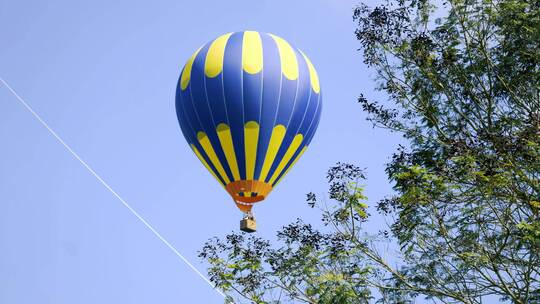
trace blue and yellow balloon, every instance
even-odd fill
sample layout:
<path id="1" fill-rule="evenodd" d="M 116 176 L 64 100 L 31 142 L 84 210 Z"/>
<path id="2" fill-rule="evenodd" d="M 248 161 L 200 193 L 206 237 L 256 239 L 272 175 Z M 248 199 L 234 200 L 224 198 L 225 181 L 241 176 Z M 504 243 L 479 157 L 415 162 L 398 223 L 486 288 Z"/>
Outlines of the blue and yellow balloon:
<path id="1" fill-rule="evenodd" d="M 182 70 L 176 92 L 176 111 L 182 131 L 191 148 L 202 163 L 231 196 L 241 211 L 249 212 L 254 204 L 266 198 L 272 189 L 278 184 L 306 150 L 318 126 L 322 107 L 321 91 L 317 72 L 306 55 L 278 36 L 251 31 L 225 34 L 199 48 L 189 59 Z"/>

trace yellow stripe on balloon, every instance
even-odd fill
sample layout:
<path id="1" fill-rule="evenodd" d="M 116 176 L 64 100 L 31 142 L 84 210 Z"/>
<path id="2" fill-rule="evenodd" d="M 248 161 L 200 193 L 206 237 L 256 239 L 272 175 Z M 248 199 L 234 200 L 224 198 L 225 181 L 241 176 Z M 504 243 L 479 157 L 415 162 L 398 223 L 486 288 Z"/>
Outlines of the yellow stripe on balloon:
<path id="1" fill-rule="evenodd" d="M 317 93 L 321 92 L 320 91 L 320 87 L 318 75 L 313 65 L 310 60 L 304 53 L 300 51 L 306 62 L 307 63 L 310 76 L 310 80 L 312 89 Z"/>
<path id="2" fill-rule="evenodd" d="M 277 125 L 273 129 L 269 144 L 263 164 L 263 166 L 259 178 L 260 181 L 265 181 L 272 164 L 274 161 L 282 142 L 286 132 L 285 126 L 281 125 Z"/>
<path id="3" fill-rule="evenodd" d="M 215 77 L 220 74 L 223 69 L 225 47 L 228 41 L 228 40 L 232 33 L 228 33 L 219 37 L 213 41 L 208 50 L 205 61 L 205 75 L 211 78 Z"/>
<path id="4" fill-rule="evenodd" d="M 292 142 L 278 166 L 274 172 L 269 182 L 271 184 L 275 183 L 274 182 L 295 153 L 297 151 L 303 140 L 303 135 L 301 134 L 297 134 L 294 138 Z"/>
<path id="5" fill-rule="evenodd" d="M 224 187 L 225 186 L 223 183 L 218 177 L 206 161 L 200 153 L 198 149 L 192 144 L 189 144 L 196 155 L 206 168 L 219 183 L 220 185 Z"/>
<path id="6" fill-rule="evenodd" d="M 217 132 L 221 145 L 230 168 L 231 168 L 232 173 L 235 180 L 240 180 L 240 176 L 237 162 L 233 144 L 231 132 L 229 126 L 223 123 L 222 123 L 217 126 Z"/>
<path id="7" fill-rule="evenodd" d="M 209 140 L 207 135 L 203 132 L 201 131 L 197 133 L 197 137 L 204 151 L 210 159 L 213 165 L 217 170 L 220 175 L 225 182 L 226 184 L 230 183 L 230 179 L 228 177 L 213 148 Z"/>
<path id="8" fill-rule="evenodd" d="M 190 58 L 185 65 L 182 73 L 181 80 L 181 89 L 184 90 L 186 89 L 189 83 L 191 76 L 192 66 L 195 59 L 197 55 L 202 47 L 198 49 L 197 49 Z"/>
<path id="9" fill-rule="evenodd" d="M 259 124 L 254 121 L 250 121 L 245 124 L 244 129 L 245 154 L 246 164 L 246 180 L 253 180 L 254 178 L 255 167 L 256 161 L 257 147 L 259 135 Z"/>
<path id="10" fill-rule="evenodd" d="M 283 178 L 285 176 L 286 176 L 291 169 L 296 163 L 304 153 L 306 151 L 307 147 L 306 145 L 301 151 L 290 165 L 285 172 L 276 182 L 273 186 L 274 187 L 276 187 Z"/>
<path id="11" fill-rule="evenodd" d="M 291 80 L 295 80 L 298 78 L 299 72 L 298 64 L 295 52 L 294 51 L 288 42 L 281 38 L 277 36 L 270 34 L 276 43 L 278 48 L 280 57 L 281 65 L 281 70 L 285 77 Z"/>
<path id="12" fill-rule="evenodd" d="M 263 66 L 263 51 L 262 42 L 259 33 L 254 31 L 245 31 L 243 36 L 242 53 L 242 64 L 243 70 L 250 74 L 254 74 L 258 73 L 262 70 Z"/>

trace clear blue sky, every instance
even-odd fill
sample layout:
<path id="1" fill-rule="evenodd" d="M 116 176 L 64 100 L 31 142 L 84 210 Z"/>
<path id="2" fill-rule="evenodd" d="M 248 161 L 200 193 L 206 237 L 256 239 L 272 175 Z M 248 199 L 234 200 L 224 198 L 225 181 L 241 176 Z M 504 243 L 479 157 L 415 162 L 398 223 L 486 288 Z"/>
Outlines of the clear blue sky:
<path id="1" fill-rule="evenodd" d="M 197 47 L 223 33 L 244 30 L 255 30 L 277 34 L 301 49 L 310 57 L 318 71 L 322 84 L 324 109 L 317 134 L 305 155 L 265 202 L 255 207 L 261 237 L 272 238 L 278 228 L 299 217 L 309 222 L 318 223 L 318 213 L 305 205 L 305 194 L 310 191 L 321 193 L 326 190 L 325 173 L 328 167 L 338 161 L 352 162 L 368 169 L 367 194 L 373 203 L 392 190 L 382 169 L 401 139 L 385 131 L 372 128 L 355 99 L 361 93 L 384 100 L 384 95 L 374 91 L 374 73 L 364 66 L 353 32 L 352 9 L 357 1 L 336 0 L 316 1 L 101 1 L 58 1 L 0 0 L 0 73 L 69 144 L 122 196 L 191 261 L 201 270 L 206 270 L 195 255 L 207 239 L 237 230 L 240 214 L 228 196 L 199 162 L 186 144 L 177 123 L 174 107 L 175 86 L 182 66 Z M 16 100 L 4 86 L 0 89 L 0 303 L 67 303 L 222 303 L 222 298 L 169 250 L 77 162 Z M 367 225 L 371 232 L 384 227 L 384 223 L 377 217 Z"/>

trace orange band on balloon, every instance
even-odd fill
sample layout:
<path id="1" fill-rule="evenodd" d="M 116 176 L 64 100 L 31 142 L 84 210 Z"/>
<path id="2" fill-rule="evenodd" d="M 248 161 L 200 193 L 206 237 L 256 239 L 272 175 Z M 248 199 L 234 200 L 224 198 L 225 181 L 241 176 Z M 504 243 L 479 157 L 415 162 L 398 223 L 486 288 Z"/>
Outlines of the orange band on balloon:
<path id="1" fill-rule="evenodd" d="M 226 189 L 233 198 L 239 208 L 244 211 L 250 210 L 253 203 L 258 202 L 264 200 L 269 193 L 272 189 L 271 184 L 256 180 L 240 180 L 238 181 L 233 181 L 226 185 Z M 242 196 L 246 193 L 252 193 L 256 196 Z"/>
<path id="2" fill-rule="evenodd" d="M 253 203 L 246 203 L 238 201 L 235 201 L 236 206 L 242 211 L 244 212 L 248 212 L 251 211 L 252 207 L 255 204 Z"/>

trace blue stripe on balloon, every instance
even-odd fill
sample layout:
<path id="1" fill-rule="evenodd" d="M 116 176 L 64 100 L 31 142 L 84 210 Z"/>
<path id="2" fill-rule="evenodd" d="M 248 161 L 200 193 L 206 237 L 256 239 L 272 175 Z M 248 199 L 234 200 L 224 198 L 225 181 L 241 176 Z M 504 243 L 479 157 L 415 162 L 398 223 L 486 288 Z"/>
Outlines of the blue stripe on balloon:
<path id="1" fill-rule="evenodd" d="M 305 147 L 309 145 L 314 135 L 319 123 L 322 108 L 322 104 L 321 91 L 317 95 L 312 89 L 311 93 L 312 99 L 315 95 L 316 101 L 310 104 L 313 108 L 313 113 L 310 117 L 306 117 L 301 125 L 306 126 L 305 133 L 299 132 L 305 135 L 302 143 L 291 159 L 288 163 L 284 168 L 275 181 L 272 186 L 279 182 L 283 176 L 287 171 L 297 157 Z"/>
<path id="2" fill-rule="evenodd" d="M 206 77 L 205 88 L 206 92 L 214 123 L 214 128 L 221 123 L 229 124 L 228 120 L 227 113 L 224 96 L 223 85 L 223 73 L 220 73 L 219 75 L 213 78 Z"/>
<path id="3" fill-rule="evenodd" d="M 203 131 L 207 136 L 221 164 L 230 180 L 234 180 L 233 174 L 229 166 L 217 135 L 216 126 L 214 122 L 209 100 L 207 96 L 205 82 L 206 78 L 205 73 L 205 61 L 209 47 L 211 43 L 209 43 L 203 47 L 194 61 L 192 67 L 190 84 L 189 85 L 195 112 L 201 124 L 202 129 L 197 131 Z"/>
<path id="4" fill-rule="evenodd" d="M 275 124 L 275 119 L 278 108 L 282 75 L 281 70 L 281 66 L 278 48 L 275 42 L 271 36 L 267 34 L 261 34 L 261 38 L 263 47 L 263 79 L 262 106 L 260 124 L 259 140 L 257 150 L 257 155 L 254 178 L 257 179 L 260 175 L 268 147 L 273 128 Z"/>
<path id="5" fill-rule="evenodd" d="M 303 56 L 295 50 L 296 55 L 299 67 L 298 85 L 295 99 L 293 103 L 293 107 L 289 111 L 289 115 L 288 120 L 285 124 L 287 131 L 277 155 L 268 175 L 267 180 L 268 181 L 275 171 L 277 167 L 283 158 L 287 150 L 291 144 L 296 134 L 299 133 L 300 124 L 306 112 L 311 92 L 311 86 L 309 76 L 309 72 L 307 64 L 303 58 Z M 304 136 L 307 134 L 301 134 Z"/>
<path id="6" fill-rule="evenodd" d="M 190 126 L 190 138 L 193 142 L 197 142 L 196 137 L 197 132 L 203 129 L 197 117 L 194 106 L 191 96 L 191 86 L 192 88 L 191 81 L 186 90 L 177 90 L 177 94 L 181 95 L 181 103 L 177 104 L 177 111 L 181 111 L 180 112 L 182 116 L 182 120 L 185 124 Z"/>
<path id="7" fill-rule="evenodd" d="M 305 114 L 301 121 L 298 133 L 300 133 L 306 136 L 306 134 L 313 118 L 315 116 L 318 104 L 319 94 L 315 93 L 312 89 L 311 92 Z"/>
<path id="8" fill-rule="evenodd" d="M 308 106 L 310 102 L 312 94 L 316 94 L 311 88 L 308 66 L 303 57 L 297 51 L 297 56 L 299 68 L 299 82 L 296 100 L 293 112 L 288 123 L 287 128 L 293 135 L 300 133 L 305 136 L 305 133 L 300 132 L 301 124 L 307 114 Z"/>
<path id="9" fill-rule="evenodd" d="M 277 114 L 276 116 L 274 125 L 278 125 L 280 124 L 286 126 L 290 119 L 293 109 L 296 98 L 297 88 L 299 79 L 294 80 L 290 80 L 285 77 L 282 77 L 281 91 L 280 94 Z"/>
<path id="10" fill-rule="evenodd" d="M 317 129 L 319 124 L 322 111 L 322 94 L 323 93 L 319 92 L 317 100 L 317 107 L 315 115 L 313 116 L 313 120 L 309 127 L 309 128 L 306 134 L 306 140 L 305 145 L 308 145 L 311 141 Z"/>
<path id="11" fill-rule="evenodd" d="M 246 179 L 244 140 L 244 98 L 242 89 L 243 85 L 242 80 L 243 76 L 242 65 L 242 50 L 243 32 L 238 32 L 231 35 L 225 48 L 224 58 L 226 58 L 223 69 L 223 84 L 225 97 L 225 101 L 233 142 L 241 179 Z"/>
<path id="12" fill-rule="evenodd" d="M 192 143 L 191 136 L 191 131 L 187 124 L 186 118 L 184 117 L 184 113 L 183 104 L 184 100 L 182 98 L 180 81 L 181 77 L 181 74 L 178 82 L 176 90 L 175 103 L 175 105 L 177 116 L 181 130 L 184 136 L 187 140 L 188 144 Z M 185 68 L 182 71 L 183 74 Z"/>
<path id="13" fill-rule="evenodd" d="M 250 74 L 244 71 L 243 74 L 243 91 L 245 122 L 252 121 L 259 122 L 261 114 L 262 94 L 262 72 L 255 74 Z"/>
<path id="14" fill-rule="evenodd" d="M 182 91 L 179 83 L 176 92 L 176 111 L 182 132 L 187 140 L 188 144 L 193 144 L 199 151 L 201 155 L 205 160 L 208 164 L 211 169 L 215 174 L 223 185 L 227 184 L 221 177 L 219 173 L 213 165 L 196 138 L 197 131 L 193 127 L 185 109 L 188 108 L 192 109 L 190 105 L 191 101 L 189 89 Z"/>

